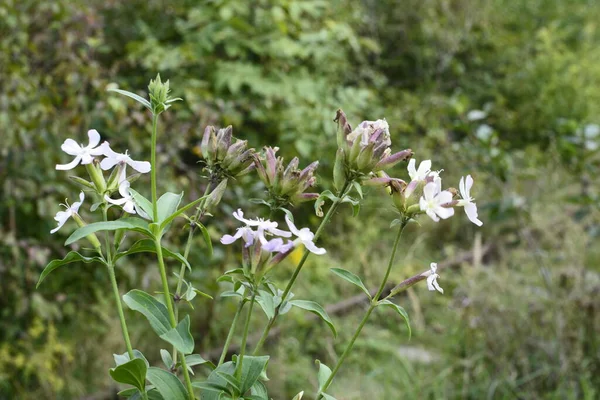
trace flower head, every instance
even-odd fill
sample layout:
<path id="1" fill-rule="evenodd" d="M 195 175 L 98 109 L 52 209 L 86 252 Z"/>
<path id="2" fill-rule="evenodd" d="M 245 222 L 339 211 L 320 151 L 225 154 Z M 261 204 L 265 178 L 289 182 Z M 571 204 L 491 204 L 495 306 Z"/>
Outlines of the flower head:
<path id="1" fill-rule="evenodd" d="M 109 197 L 110 196 L 105 195 L 105 200 L 112 204 L 118 205 L 122 207 L 124 211 L 130 214 L 136 214 L 136 205 L 132 196 L 130 192 L 130 182 L 126 180 L 122 180 L 119 185 L 119 192 L 123 198 L 114 200 Z"/>
<path id="2" fill-rule="evenodd" d="M 454 215 L 454 209 L 450 207 L 444 207 L 444 205 L 452 201 L 452 194 L 448 191 L 441 191 L 441 180 L 439 177 L 433 181 L 426 184 L 423 190 L 423 195 L 420 200 L 419 205 L 421 211 L 425 211 L 430 218 L 436 222 L 438 222 L 439 218 L 446 219 Z"/>
<path id="3" fill-rule="evenodd" d="M 69 170 L 74 168 L 81 163 L 83 165 L 92 163 L 94 156 L 98 156 L 103 154 L 103 150 L 102 146 L 95 147 L 100 143 L 100 134 L 95 130 L 88 130 L 88 134 L 89 142 L 87 146 L 79 144 L 74 140 L 70 138 L 65 140 L 61 147 L 64 152 L 75 157 L 69 164 L 56 164 L 56 170 Z"/>
<path id="4" fill-rule="evenodd" d="M 432 262 L 430 265 L 430 270 L 425 274 L 428 274 L 427 279 L 427 283 L 428 289 L 429 291 L 433 291 L 437 290 L 439 292 L 443 294 L 444 290 L 439 285 L 436 279 L 440 277 L 439 276 L 436 271 L 437 271 L 437 263 Z"/>
<path id="5" fill-rule="evenodd" d="M 66 222 L 69 218 L 77 214 L 80 207 L 84 200 L 85 196 L 83 190 L 79 196 L 80 201 L 76 202 L 69 206 L 65 200 L 65 204 L 61 204 L 66 208 L 66 211 L 59 211 L 54 218 L 56 222 L 57 220 L 58 225 L 56 228 L 52 229 L 50 233 L 52 234 L 59 230 Z"/>
<path id="6" fill-rule="evenodd" d="M 470 190 L 472 187 L 474 181 L 471 175 L 467 175 L 466 179 L 462 176 L 459 184 L 459 188 L 462 199 L 458 200 L 457 206 L 463 206 L 466 214 L 470 221 L 478 226 L 482 226 L 483 222 L 478 219 L 477 207 L 473 200 L 474 200 L 470 195 Z"/>
<path id="7" fill-rule="evenodd" d="M 275 251 L 280 251 L 283 241 L 275 241 L 275 242 L 267 240 L 266 235 L 283 237 L 286 238 L 291 237 L 291 233 L 277 228 L 278 224 L 275 222 L 258 218 L 253 220 L 244 218 L 244 214 L 240 208 L 232 214 L 237 220 L 246 224 L 246 227 L 238 228 L 235 235 L 224 235 L 221 239 L 221 243 L 226 244 L 230 244 L 243 237 L 246 247 L 253 245 L 258 240 L 265 250 L 272 252 Z"/>
<path id="8" fill-rule="evenodd" d="M 287 214 L 285 218 L 289 230 L 298 238 L 294 240 L 294 246 L 298 243 L 302 243 L 306 249 L 313 253 L 318 255 L 322 255 L 326 253 L 326 250 L 323 248 L 319 248 L 315 245 L 314 240 L 314 234 L 307 228 L 298 229 L 295 225 L 291 220 Z"/>
<path id="9" fill-rule="evenodd" d="M 151 168 L 151 163 L 146 161 L 135 161 L 129 156 L 127 151 L 123 154 L 114 152 L 110 147 L 108 142 L 104 142 L 100 147 L 102 148 L 102 153 L 105 157 L 100 164 L 100 167 L 104 170 L 112 169 L 115 165 L 120 164 L 128 165 L 138 172 L 142 173 L 146 173 L 150 172 Z"/>
<path id="10" fill-rule="evenodd" d="M 232 137 L 232 126 L 217 130 L 212 126 L 207 126 L 204 133 L 199 149 L 201 155 L 211 173 L 234 177 L 244 175 L 250 172 L 255 168 L 253 155 L 256 151 L 252 148 L 248 149 L 247 140 L 238 140 Z"/>

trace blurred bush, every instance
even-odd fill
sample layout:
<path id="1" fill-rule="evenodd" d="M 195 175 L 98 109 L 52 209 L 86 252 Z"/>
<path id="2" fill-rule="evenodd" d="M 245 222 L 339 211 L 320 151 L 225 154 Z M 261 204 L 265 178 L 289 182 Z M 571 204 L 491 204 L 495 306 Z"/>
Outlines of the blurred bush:
<path id="1" fill-rule="evenodd" d="M 39 272 L 49 259 L 63 255 L 63 233 L 49 236 L 58 203 L 76 191 L 53 167 L 61 158 L 59 147 L 66 137 L 81 138 L 91 126 L 116 145 L 139 155 L 149 154 L 148 118 L 133 103 L 105 92 L 109 84 L 139 92 L 157 72 L 170 79 L 175 95 L 183 98 L 161 127 L 161 172 L 173 191 L 184 188 L 189 199 L 199 196 L 205 184 L 194 148 L 205 125 L 234 125 L 234 133 L 254 146 L 277 145 L 285 157 L 299 155 L 305 164 L 317 158 L 321 163 L 320 183 L 327 188 L 334 155 L 334 111 L 342 106 L 355 126 L 362 119 L 388 118 L 397 148 L 413 147 L 418 159 L 431 158 L 451 182 L 458 182 L 456 171 L 471 170 L 476 179 L 476 192 L 485 223 L 484 240 L 497 246 L 482 262 L 487 267 L 442 275 L 454 287 L 444 299 L 412 295 L 408 299 L 416 326 L 414 345 L 436 356 L 426 364 L 407 360 L 397 348 L 406 345 L 405 332 L 382 316 L 362 340 L 351 367 L 338 380 L 337 389 L 347 398 L 377 397 L 440 398 L 595 398 L 598 394 L 598 343 L 593 334 L 598 328 L 598 250 L 591 245 L 599 233 L 598 196 L 600 76 L 599 5 L 590 0 L 490 0 L 476 3 L 465 0 L 410 0 L 400 3 L 388 0 L 258 0 L 251 7 L 246 0 L 178 1 L 68 1 L 6 0 L 0 4 L 0 184 L 0 398 L 74 398 L 111 387 L 105 372 L 112 359 L 103 350 L 121 351 L 119 339 L 106 326 L 116 318 L 103 293 L 107 281 L 105 271 L 88 266 L 67 269 L 34 290 Z M 369 224 L 340 216 L 330 227 L 330 260 L 311 267 L 298 290 L 329 304 L 352 294 L 330 282 L 326 267 L 343 263 L 374 281 L 379 273 L 377 251 L 389 248 L 385 231 L 391 215 L 385 197 L 372 190 L 361 213 Z M 334 343 L 292 315 L 293 327 L 273 349 L 294 362 L 273 373 L 273 397 L 288 398 L 307 386 L 314 358 L 331 360 L 346 336 Z M 395 272 L 397 281 L 420 270 L 432 259 L 450 258 L 460 250 L 473 246 L 472 229 L 454 220 L 405 247 L 405 268 Z M 219 345 L 233 308 L 226 302 L 198 307 L 195 331 L 204 349 Z M 192 277 L 215 293 L 214 276 L 233 261 L 221 252 L 206 266 L 202 247 L 191 252 L 192 264 L 203 265 Z M 155 278 L 152 260 L 139 260 L 137 267 L 120 268 L 121 286 L 151 286 Z M 240 198 L 259 197 L 262 189 L 243 181 L 226 199 L 223 214 L 238 206 Z M 352 314 L 336 320 L 344 327 L 356 323 Z M 374 377 L 385 375 L 387 384 L 377 389 Z M 214 238 L 222 229 L 211 221 Z M 133 340 L 144 346 L 144 333 Z M 308 206 L 304 217 L 315 222 Z"/>

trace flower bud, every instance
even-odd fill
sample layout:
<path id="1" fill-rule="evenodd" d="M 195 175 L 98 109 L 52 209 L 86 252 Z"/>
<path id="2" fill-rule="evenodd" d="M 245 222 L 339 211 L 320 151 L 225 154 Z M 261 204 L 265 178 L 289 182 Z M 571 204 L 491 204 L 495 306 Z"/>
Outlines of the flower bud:
<path id="1" fill-rule="evenodd" d="M 160 74 L 157 74 L 156 80 L 151 80 L 148 86 L 150 101 L 151 108 L 154 115 L 157 115 L 168 109 L 171 105 L 172 102 L 177 101 L 182 99 L 178 98 L 171 98 L 169 94 L 170 93 L 169 80 L 163 83 L 160 78 Z"/>
<path id="2" fill-rule="evenodd" d="M 347 139 L 346 141 L 346 136 L 352 132 L 352 128 L 348 122 L 345 113 L 341 109 L 337 109 L 335 120 L 333 121 L 338 123 L 337 136 L 337 140 L 338 148 L 342 149 L 347 150 L 348 146 Z"/>
<path id="3" fill-rule="evenodd" d="M 346 180 L 346 173 L 344 163 L 345 157 L 344 148 L 338 148 L 335 161 L 333 175 L 333 180 L 334 186 L 337 191 L 341 191 Z"/>
<path id="4" fill-rule="evenodd" d="M 305 191 L 316 183 L 316 177 L 314 177 L 314 172 L 318 165 L 318 162 L 314 162 L 302 170 L 299 169 L 299 160 L 296 156 L 284 169 L 283 158 L 275 156 L 278 148 L 265 147 L 263 156 L 256 155 L 254 159 L 255 166 L 261 180 L 265 185 L 274 203 L 279 205 L 294 204 L 312 199 L 313 195 L 305 196 Z"/>
<path id="5" fill-rule="evenodd" d="M 412 156 L 414 154 L 410 148 L 405 150 L 401 151 L 394 154 L 381 159 L 375 166 L 372 171 L 375 172 L 390 168 L 397 164 L 399 162 L 404 161 L 408 161 Z"/>
<path id="6" fill-rule="evenodd" d="M 213 189 L 205 201 L 205 207 L 209 212 L 215 208 L 220 202 L 227 187 L 228 179 L 223 179 L 216 188 Z"/>
<path id="7" fill-rule="evenodd" d="M 255 150 L 251 148 L 247 148 L 247 141 L 234 139 L 232 135 L 232 126 L 217 131 L 213 126 L 206 126 L 200 147 L 201 153 L 209 171 L 219 177 L 236 177 L 248 173 L 254 169 L 253 164 Z"/>
<path id="8" fill-rule="evenodd" d="M 85 165 L 87 171 L 89 175 L 91 180 L 94 184 L 97 193 L 101 195 L 106 191 L 106 182 L 102 171 L 99 165 L 99 163 L 95 158 L 93 162 Z"/>

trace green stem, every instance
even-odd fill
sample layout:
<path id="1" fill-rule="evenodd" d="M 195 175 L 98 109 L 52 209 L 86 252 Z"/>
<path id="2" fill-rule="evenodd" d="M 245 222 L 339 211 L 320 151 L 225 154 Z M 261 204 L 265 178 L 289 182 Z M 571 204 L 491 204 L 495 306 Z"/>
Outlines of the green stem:
<path id="1" fill-rule="evenodd" d="M 124 314 L 123 307 L 116 279 L 114 267 L 111 263 L 108 267 L 109 277 L 110 275 L 111 284 L 115 300 L 117 307 L 123 336 L 126 346 L 127 350 L 130 360 L 134 360 L 134 355 Z"/>
<path id="2" fill-rule="evenodd" d="M 176 298 L 180 297 L 186 270 L 186 265 L 182 263 L 180 270 L 175 293 Z M 193 225 L 190 225 L 190 229 L 188 235 L 183 257 L 187 260 L 192 245 L 195 228 Z M 205 210 L 206 199 L 198 206 L 193 222 L 197 222 Z M 178 320 L 179 314 L 179 300 L 175 304 L 175 319 Z M 210 191 L 211 183 L 209 182 L 202 197 L 206 197 Z M 174 346 L 173 349 L 173 362 L 177 364 L 177 352 Z"/>
<path id="3" fill-rule="evenodd" d="M 221 355 L 218 364 L 219 367 L 224 363 L 231 341 L 233 337 L 237 322 L 242 310 L 245 302 L 242 298 L 239 303 L 228 333 Z"/>
<path id="4" fill-rule="evenodd" d="M 134 359 L 133 351 L 126 322 L 122 303 L 116 278 L 114 265 L 112 260 L 110 243 L 108 231 L 105 231 L 106 261 L 114 297 L 119 316 L 122 333 L 130 360 Z M 105 202 L 102 208 L 103 212 L 103 218 L 105 222 L 108 220 L 107 213 L 107 206 Z"/>
<path id="5" fill-rule="evenodd" d="M 157 135 L 158 115 L 153 113 L 152 128 L 151 158 L 151 183 L 152 199 L 153 213 L 152 220 L 156 221 L 158 217 L 157 206 L 157 172 L 156 153 Z"/>
<path id="6" fill-rule="evenodd" d="M 249 327 L 256 295 L 256 292 L 253 288 L 253 293 L 251 298 L 250 303 L 249 309 L 245 324 L 244 329 L 240 351 L 240 354 L 238 358 L 238 364 L 236 368 L 236 378 L 241 381 L 242 372 L 243 360 L 245 352 L 246 344 L 249 331 Z"/>
<path id="7" fill-rule="evenodd" d="M 345 196 L 347 191 L 351 184 L 351 181 L 346 181 L 340 193 L 340 195 L 333 203 L 324 217 L 315 234 L 313 241 L 316 242 L 323 231 L 326 225 L 332 217 L 337 208 L 341 203 Z M 309 250 L 305 250 L 302 257 L 284 291 L 281 297 L 283 303 L 289 294 L 306 260 L 310 254 Z M 277 307 L 274 316 L 270 319 L 253 351 L 252 355 L 257 355 L 266 340 L 271 329 L 279 315 L 279 307 Z"/>
<path id="8" fill-rule="evenodd" d="M 172 328 L 176 328 L 177 324 L 174 311 L 173 304 L 170 293 L 168 283 L 160 239 L 158 237 L 155 241 L 155 245 L 160 273 L 163 289 L 165 301 L 169 315 L 170 323 Z M 189 374 L 184 354 L 180 352 L 181 358 L 182 369 L 188 392 L 191 400 L 195 399 L 193 392 L 193 388 Z"/>
<path id="9" fill-rule="evenodd" d="M 354 344 L 368 320 L 372 312 L 378 305 L 378 300 L 384 290 L 392 268 L 402 233 L 408 221 L 407 220 L 403 220 L 394 242 L 387 269 L 378 291 L 372 299 L 369 307 L 367 311 L 353 335 L 350 341 L 341 356 L 338 360 L 331 374 L 327 380 L 322 386 L 317 393 L 315 400 L 319 400 L 323 392 L 326 391 L 352 349 Z"/>

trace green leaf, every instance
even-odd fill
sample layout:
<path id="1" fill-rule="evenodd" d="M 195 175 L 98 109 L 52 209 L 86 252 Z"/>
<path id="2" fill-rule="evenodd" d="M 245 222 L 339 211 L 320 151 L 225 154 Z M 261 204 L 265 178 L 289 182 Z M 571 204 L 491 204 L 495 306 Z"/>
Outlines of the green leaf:
<path id="1" fill-rule="evenodd" d="M 116 366 L 118 366 L 126 363 L 131 360 L 130 359 L 128 352 L 126 352 L 122 354 L 113 354 L 113 356 Z M 145 357 L 142 352 L 136 349 L 133 349 L 134 359 L 141 359 L 145 362 L 147 367 L 150 367 L 149 363 Z"/>
<path id="2" fill-rule="evenodd" d="M 147 372 L 147 380 L 154 385 L 157 391 L 161 394 L 164 399 L 173 400 L 188 400 L 188 395 L 186 389 L 178 378 L 170 372 L 154 367 L 150 367 Z"/>
<path id="3" fill-rule="evenodd" d="M 111 377 L 117 382 L 132 385 L 141 391 L 145 391 L 145 383 L 147 370 L 148 368 L 144 360 L 136 358 L 136 359 L 129 361 L 110 370 Z"/>
<path id="4" fill-rule="evenodd" d="M 325 393 L 323 393 L 321 394 L 324 400 L 338 400 L 336 399 L 332 396 Z"/>
<path id="5" fill-rule="evenodd" d="M 242 366 L 241 383 L 240 388 L 242 394 L 247 392 L 256 382 L 267 365 L 269 360 L 269 356 L 244 356 Z"/>
<path id="6" fill-rule="evenodd" d="M 74 231 L 65 242 L 66 246 L 71 244 L 93 233 L 100 231 L 111 231 L 119 229 L 131 229 L 135 228 L 135 226 L 126 222 L 119 220 L 118 221 L 98 222 L 89 224 Z"/>
<path id="7" fill-rule="evenodd" d="M 156 253 L 156 246 L 153 240 L 147 239 L 142 239 L 135 243 L 126 251 L 117 253 L 114 258 L 114 262 L 123 257 L 128 255 L 137 253 L 146 252 Z M 190 272 L 191 270 L 191 266 L 185 257 L 179 253 L 171 251 L 164 247 L 162 247 L 162 251 L 164 256 L 175 259 L 185 265 Z"/>
<path id="8" fill-rule="evenodd" d="M 319 390 L 323 390 L 325 384 L 331 375 L 332 374 L 332 370 L 326 365 L 322 363 L 318 360 L 315 361 L 315 362 L 319 368 L 317 377 L 318 379 L 319 386 Z"/>
<path id="9" fill-rule="evenodd" d="M 352 205 L 353 211 L 353 217 L 355 217 L 359 214 L 360 208 L 360 203 L 359 201 L 354 199 L 347 195 L 345 196 L 344 196 L 341 202 L 342 203 L 349 203 Z"/>
<path id="10" fill-rule="evenodd" d="M 186 317 L 178 323 L 177 327 L 169 330 L 169 331 L 159 336 L 164 340 L 172 344 L 177 350 L 181 352 L 185 355 L 193 353 L 195 343 L 190 331 L 190 318 L 188 314 Z"/>
<path id="11" fill-rule="evenodd" d="M 127 305 L 130 308 L 143 314 L 148 320 L 154 331 L 160 336 L 168 332 L 172 329 L 170 323 L 169 314 L 166 306 L 149 294 L 140 290 L 135 289 L 123 295 L 123 300 Z"/>
<path id="12" fill-rule="evenodd" d="M 173 359 L 170 352 L 164 349 L 161 349 L 160 352 L 161 358 L 166 368 L 170 370 L 173 366 Z"/>
<path id="13" fill-rule="evenodd" d="M 64 265 L 75 262 L 82 262 L 87 263 L 98 262 L 104 265 L 107 265 L 101 257 L 87 257 L 82 255 L 75 251 L 71 251 L 61 260 L 57 259 L 52 261 L 45 267 L 40 276 L 36 288 L 40 287 L 41 282 L 46 278 L 46 276 L 56 269 Z"/>
<path id="14" fill-rule="evenodd" d="M 260 381 L 258 381 L 252 386 L 251 391 L 251 395 L 260 400 L 269 400 L 267 389 L 265 385 Z"/>
<path id="15" fill-rule="evenodd" d="M 325 202 L 326 197 L 332 201 L 337 201 L 338 197 L 334 195 L 331 191 L 327 190 L 321 193 L 315 202 L 314 206 L 316 215 L 322 218 L 324 214 L 322 210 L 322 207 Z"/>
<path id="16" fill-rule="evenodd" d="M 352 184 L 361 199 L 365 198 L 363 196 L 363 194 L 362 189 L 360 183 L 357 181 L 353 181 Z"/>
<path id="17" fill-rule="evenodd" d="M 187 366 L 190 367 L 196 366 L 198 365 L 207 364 L 211 369 L 215 369 L 217 367 L 211 361 L 207 360 L 206 360 L 201 356 L 198 354 L 193 354 L 185 356 Z"/>
<path id="18" fill-rule="evenodd" d="M 388 300 L 385 299 L 378 302 L 378 305 L 382 305 L 387 306 L 393 308 L 396 312 L 402 316 L 405 321 L 407 328 L 408 328 L 409 338 L 410 340 L 412 334 L 411 329 L 410 322 L 408 314 L 404 308 Z"/>
<path id="19" fill-rule="evenodd" d="M 177 217 L 189 209 L 193 207 L 199 203 L 207 197 L 208 197 L 208 195 L 200 198 L 184 206 L 166 218 L 164 220 L 161 224 L 161 229 L 163 229 L 171 222 Z"/>
<path id="20" fill-rule="evenodd" d="M 157 208 L 158 218 L 154 221 L 163 227 L 162 222 L 176 211 L 180 203 L 183 196 L 183 192 L 179 194 L 174 193 L 170 192 L 165 192 L 157 201 Z"/>
<path id="21" fill-rule="evenodd" d="M 273 295 L 263 290 L 259 290 L 259 295 L 256 299 L 256 302 L 259 304 L 269 320 L 273 318 L 275 314 L 275 310 L 278 304 L 275 304 L 274 297 Z"/>
<path id="22" fill-rule="evenodd" d="M 199 221 L 195 221 L 196 226 L 200 229 L 209 252 L 208 257 L 212 257 L 213 253 L 213 248 L 212 243 L 209 232 L 208 231 L 206 227 Z"/>
<path id="23" fill-rule="evenodd" d="M 301 400 L 304 394 L 304 391 L 302 391 L 296 395 L 292 400 Z"/>
<path id="24" fill-rule="evenodd" d="M 351 272 L 341 268 L 330 268 L 331 271 L 342 278 L 358 287 L 370 298 L 371 298 L 369 291 L 365 286 L 360 278 L 356 275 Z"/>
<path id="25" fill-rule="evenodd" d="M 128 223 L 134 226 L 131 230 L 141 233 L 147 236 L 152 238 L 153 235 L 149 228 L 149 223 L 145 220 L 141 218 L 135 217 L 125 217 L 127 218 L 122 218 L 118 220 L 124 222 Z"/>
<path id="26" fill-rule="evenodd" d="M 336 329 L 326 311 L 317 303 L 312 301 L 300 300 L 290 300 L 289 303 L 295 306 L 311 312 L 317 315 L 327 323 L 334 335 L 334 337 L 337 337 L 337 333 Z"/>
<path id="27" fill-rule="evenodd" d="M 151 202 L 142 195 L 136 191 L 130 188 L 130 192 L 135 202 L 151 219 L 152 220 L 154 220 L 153 213 L 153 207 Z"/>
<path id="28" fill-rule="evenodd" d="M 225 372 L 219 371 L 218 370 L 217 374 L 224 379 L 227 383 L 233 387 L 238 394 L 242 394 L 240 390 L 241 382 L 238 380 L 232 375 Z"/>
<path id="29" fill-rule="evenodd" d="M 207 380 L 203 382 L 192 382 L 193 386 L 201 389 L 201 400 L 220 400 L 223 393 L 229 393 L 230 391 L 227 387 L 227 381 L 216 372 L 224 372 L 231 375 L 235 374 L 235 365 L 230 361 L 219 366 L 213 371 L 209 375 Z"/>
<path id="30" fill-rule="evenodd" d="M 390 224 L 390 228 L 392 228 L 402 223 L 401 219 L 394 219 Z"/>
<path id="31" fill-rule="evenodd" d="M 151 105 L 149 101 L 138 95 L 134 93 L 124 90 L 111 88 L 107 91 L 112 91 L 128 97 L 133 99 L 144 106 L 145 107 L 149 110 L 152 111 Z"/>

